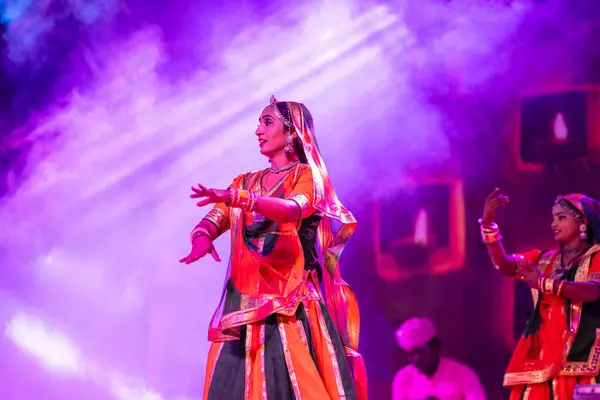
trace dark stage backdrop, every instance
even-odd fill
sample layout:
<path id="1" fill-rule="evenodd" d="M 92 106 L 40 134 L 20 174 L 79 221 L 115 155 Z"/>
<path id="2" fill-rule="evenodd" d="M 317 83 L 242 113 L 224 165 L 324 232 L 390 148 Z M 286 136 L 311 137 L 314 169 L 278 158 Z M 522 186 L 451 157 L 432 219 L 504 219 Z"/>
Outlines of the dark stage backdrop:
<path id="1" fill-rule="evenodd" d="M 409 185 L 390 184 L 387 197 L 369 201 L 347 202 L 359 222 L 359 228 L 342 259 L 345 276 L 357 293 L 361 308 L 361 350 L 366 360 L 370 379 L 370 399 L 390 399 L 393 376 L 406 363 L 393 335 L 403 321 L 413 316 L 428 316 L 437 325 L 445 354 L 469 365 L 477 372 L 484 385 L 490 399 L 506 399 L 508 392 L 502 385 L 503 373 L 532 306 L 530 292 L 524 284 L 503 276 L 492 267 L 480 238 L 477 220 L 481 215 L 484 199 L 498 185 L 510 198 L 510 204 L 499 212 L 497 219 L 504 237 L 504 244 L 508 252 L 523 252 L 534 248 L 545 249 L 554 247 L 550 228 L 552 203 L 558 194 L 577 192 L 600 198 L 600 174 L 594 160 L 586 159 L 568 163 L 551 163 L 547 165 L 526 166 L 519 160 L 518 119 L 518 100 L 514 108 L 499 126 L 497 133 L 509 138 L 505 144 L 508 151 L 498 159 L 488 160 L 498 166 L 487 178 L 431 177 L 414 181 Z"/>

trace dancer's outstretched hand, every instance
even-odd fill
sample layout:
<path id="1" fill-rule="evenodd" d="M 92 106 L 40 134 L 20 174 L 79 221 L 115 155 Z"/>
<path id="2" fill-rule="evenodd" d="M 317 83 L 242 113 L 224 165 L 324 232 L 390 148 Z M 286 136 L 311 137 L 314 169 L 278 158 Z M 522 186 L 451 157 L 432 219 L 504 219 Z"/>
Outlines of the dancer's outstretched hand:
<path id="1" fill-rule="evenodd" d="M 198 187 L 191 186 L 192 193 L 189 198 L 201 199 L 197 204 L 198 207 L 202 207 L 209 204 L 226 202 L 229 201 L 229 190 L 212 189 L 208 189 L 201 184 L 197 184 Z"/>
<path id="2" fill-rule="evenodd" d="M 211 239 L 207 236 L 197 236 L 192 243 L 192 248 L 189 254 L 185 257 L 178 261 L 181 263 L 189 264 L 196 261 L 210 253 L 217 262 L 220 262 L 221 260 L 218 254 L 215 249 Z"/>
<path id="3" fill-rule="evenodd" d="M 506 195 L 502 194 L 499 188 L 496 188 L 485 200 L 482 220 L 484 224 L 489 224 L 493 222 L 495 217 L 496 210 L 505 205 L 509 203 L 509 199 Z"/>

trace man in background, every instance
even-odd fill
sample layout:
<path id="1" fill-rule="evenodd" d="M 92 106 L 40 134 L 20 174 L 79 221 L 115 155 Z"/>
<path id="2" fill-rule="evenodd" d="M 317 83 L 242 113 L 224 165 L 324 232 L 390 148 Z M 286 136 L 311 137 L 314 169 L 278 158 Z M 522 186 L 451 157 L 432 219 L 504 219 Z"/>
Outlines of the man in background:
<path id="1" fill-rule="evenodd" d="M 472 369 L 454 360 L 441 356 L 441 344 L 434 325 L 428 318 L 412 318 L 405 322 L 396 332 L 396 337 L 399 345 L 406 353 L 410 364 L 403 368 L 396 374 L 393 384 L 393 400 L 486 400 L 485 393 L 477 376 Z"/>

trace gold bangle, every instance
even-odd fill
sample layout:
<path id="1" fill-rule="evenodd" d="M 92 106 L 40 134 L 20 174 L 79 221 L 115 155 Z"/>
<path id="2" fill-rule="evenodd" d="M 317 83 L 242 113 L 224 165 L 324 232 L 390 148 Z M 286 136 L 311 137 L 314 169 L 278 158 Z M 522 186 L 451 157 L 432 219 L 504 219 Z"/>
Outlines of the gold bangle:
<path id="1" fill-rule="evenodd" d="M 240 204 L 242 200 L 242 194 L 243 190 L 237 189 L 232 189 L 234 188 L 230 189 L 230 200 L 228 206 L 229 206 L 233 208 L 240 208 Z"/>
<path id="2" fill-rule="evenodd" d="M 493 244 L 498 242 L 502 240 L 502 236 L 500 233 L 498 225 L 492 222 L 492 223 L 488 225 L 484 225 L 482 219 L 479 219 L 478 221 L 480 225 L 480 229 L 483 243 L 488 244 Z"/>
<path id="3" fill-rule="evenodd" d="M 220 235 L 228 229 L 230 225 L 230 220 L 229 215 L 225 211 L 218 207 L 215 207 L 207 213 L 205 217 L 201 220 L 207 221 L 216 227 L 218 231 L 217 234 Z"/>
<path id="4" fill-rule="evenodd" d="M 566 282 L 565 280 L 561 280 L 559 284 L 556 295 L 561 297 L 564 291 L 564 287 Z"/>
<path id="5" fill-rule="evenodd" d="M 497 230 L 499 229 L 497 224 L 493 222 L 487 225 L 484 224 L 482 219 L 479 219 L 478 222 L 479 224 L 481 229 L 486 229 Z"/>
<path id="6" fill-rule="evenodd" d="M 238 193 L 238 203 L 237 207 L 244 209 L 246 209 L 250 201 L 250 192 L 246 190 L 239 190 Z"/>
<path id="7" fill-rule="evenodd" d="M 482 233 L 482 242 L 485 244 L 493 244 L 498 242 L 502 240 L 502 236 L 499 232 L 495 232 L 495 233 L 488 234 L 486 233 Z"/>
<path id="8" fill-rule="evenodd" d="M 249 201 L 245 209 L 245 210 L 249 212 L 253 212 L 255 210 L 258 198 L 258 196 L 254 193 L 250 193 L 250 196 Z"/>
<path id="9" fill-rule="evenodd" d="M 210 233 L 206 228 L 200 226 L 196 228 L 195 228 L 190 235 L 190 240 L 193 244 L 193 241 L 197 238 L 201 236 L 205 236 L 212 240 Z"/>

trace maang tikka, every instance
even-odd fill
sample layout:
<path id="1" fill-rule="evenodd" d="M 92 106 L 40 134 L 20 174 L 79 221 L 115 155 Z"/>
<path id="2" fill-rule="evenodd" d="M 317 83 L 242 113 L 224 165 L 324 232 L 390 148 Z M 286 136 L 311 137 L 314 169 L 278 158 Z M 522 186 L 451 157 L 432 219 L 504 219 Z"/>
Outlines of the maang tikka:
<path id="1" fill-rule="evenodd" d="M 293 129 L 292 124 L 288 118 L 284 117 L 277 107 L 277 100 L 273 94 L 270 99 L 270 105 L 275 115 L 283 124 L 289 128 L 290 134 L 286 138 L 286 144 L 284 148 L 284 152 L 289 153 L 294 153 L 293 140 Z"/>
<path id="2" fill-rule="evenodd" d="M 289 119 L 285 118 L 279 110 L 276 105 L 278 103 L 274 95 L 272 95 L 270 99 L 270 106 L 273 110 L 273 112 L 278 119 L 286 126 L 291 130 L 292 128 L 292 124 Z"/>

